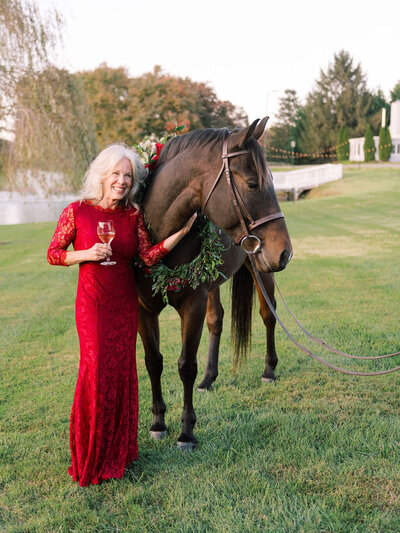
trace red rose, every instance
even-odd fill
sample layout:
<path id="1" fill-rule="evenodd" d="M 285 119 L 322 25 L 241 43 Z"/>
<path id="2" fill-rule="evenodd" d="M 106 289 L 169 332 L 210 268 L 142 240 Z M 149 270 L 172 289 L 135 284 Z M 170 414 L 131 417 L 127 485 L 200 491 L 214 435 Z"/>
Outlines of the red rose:
<path id="1" fill-rule="evenodd" d="M 163 145 L 162 143 L 156 143 L 156 155 L 152 158 L 150 163 L 146 164 L 145 167 L 148 168 L 149 172 L 153 172 L 154 171 L 156 167 L 157 161 L 161 152 Z"/>

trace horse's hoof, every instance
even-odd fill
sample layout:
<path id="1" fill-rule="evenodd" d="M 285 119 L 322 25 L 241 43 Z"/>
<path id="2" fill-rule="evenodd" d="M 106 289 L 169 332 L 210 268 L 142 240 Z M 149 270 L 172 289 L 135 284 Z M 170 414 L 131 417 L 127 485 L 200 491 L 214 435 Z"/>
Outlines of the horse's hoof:
<path id="1" fill-rule="evenodd" d="M 177 441 L 177 448 L 184 451 L 189 451 L 195 448 L 196 447 L 196 443 L 192 442 L 185 442 Z"/>
<path id="2" fill-rule="evenodd" d="M 156 441 L 161 440 L 163 440 L 166 436 L 166 431 L 150 431 L 150 438 L 156 440 Z"/>
<path id="3" fill-rule="evenodd" d="M 276 379 L 277 378 L 270 378 L 262 377 L 261 380 L 262 382 L 267 383 L 275 383 Z"/>
<path id="4" fill-rule="evenodd" d="M 216 380 L 212 380 L 209 378 L 205 379 L 198 385 L 197 390 L 199 392 L 204 392 L 210 390 L 211 390 L 213 383 Z"/>

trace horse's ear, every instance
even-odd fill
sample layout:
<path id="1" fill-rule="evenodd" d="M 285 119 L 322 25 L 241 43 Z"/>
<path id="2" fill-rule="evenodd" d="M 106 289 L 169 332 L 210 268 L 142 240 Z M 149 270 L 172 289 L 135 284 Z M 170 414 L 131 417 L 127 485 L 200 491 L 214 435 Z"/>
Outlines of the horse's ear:
<path id="1" fill-rule="evenodd" d="M 232 132 L 229 143 L 229 148 L 231 151 L 234 147 L 236 148 L 240 148 L 244 147 L 248 141 L 253 135 L 257 125 L 260 119 L 256 119 L 250 126 L 241 129 L 237 131 Z"/>
<path id="2" fill-rule="evenodd" d="M 268 123 L 269 118 L 270 117 L 266 116 L 259 122 L 253 134 L 253 135 L 257 141 L 263 134 L 265 129 L 265 128 L 267 121 Z"/>

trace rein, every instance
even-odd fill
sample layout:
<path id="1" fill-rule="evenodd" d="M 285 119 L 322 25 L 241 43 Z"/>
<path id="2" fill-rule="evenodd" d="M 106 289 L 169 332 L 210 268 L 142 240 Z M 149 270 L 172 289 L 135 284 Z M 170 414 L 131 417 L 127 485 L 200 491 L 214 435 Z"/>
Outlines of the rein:
<path id="1" fill-rule="evenodd" d="M 395 356 L 400 355 L 400 352 L 397 352 L 389 354 L 374 356 L 360 356 L 348 354 L 337 350 L 333 348 L 326 343 L 320 339 L 314 336 L 310 333 L 307 330 L 300 322 L 293 313 L 286 302 L 274 278 L 274 284 L 287 310 L 293 319 L 304 333 L 315 342 L 323 346 L 330 351 L 346 358 L 365 360 L 375 360 L 394 357 Z"/>
<path id="2" fill-rule="evenodd" d="M 308 355 L 322 364 L 332 369 L 345 374 L 360 376 L 375 376 L 388 374 L 400 370 L 400 366 L 397 366 L 392 369 L 372 372 L 360 372 L 347 370 L 336 366 L 326 361 L 312 352 L 297 341 L 293 337 L 281 321 L 266 291 L 256 266 L 254 258 L 252 254 L 249 254 L 249 257 L 255 277 L 265 300 L 273 315 L 276 319 L 289 339 L 301 350 Z M 384 357 L 391 357 L 399 354 L 397 353 L 386 355 L 387 356 L 368 357 L 350 356 L 350 357 L 366 359 L 376 359 Z M 340 355 L 348 356 L 348 354 L 344 354 L 335 350 L 331 349 Z M 324 346 L 329 348 L 327 344 L 317 339 Z M 316 338 L 307 333 L 307 334 L 316 340 Z"/>

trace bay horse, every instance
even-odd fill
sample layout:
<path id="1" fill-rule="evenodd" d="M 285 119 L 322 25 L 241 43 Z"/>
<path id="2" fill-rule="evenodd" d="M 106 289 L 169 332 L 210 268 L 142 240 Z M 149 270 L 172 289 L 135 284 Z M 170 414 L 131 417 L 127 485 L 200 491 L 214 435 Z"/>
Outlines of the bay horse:
<path id="1" fill-rule="evenodd" d="M 177 445 L 183 449 L 191 449 L 197 442 L 193 430 L 196 420 L 193 404 L 193 389 L 197 371 L 197 353 L 207 309 L 207 320 L 210 331 L 210 351 L 215 355 L 218 351 L 222 308 L 218 302 L 218 287 L 238 272 L 246 261 L 247 254 L 241 247 L 233 244 L 241 242 L 251 248 L 258 268 L 273 298 L 273 284 L 267 282 L 272 273 L 285 268 L 292 255 L 291 241 L 279 206 L 263 151 L 257 141 L 263 133 L 268 118 L 254 121 L 250 126 L 230 132 L 227 128 L 196 130 L 170 140 L 163 147 L 143 202 L 143 210 L 155 241 L 160 241 L 181 228 L 191 215 L 202 209 L 208 218 L 220 229 L 224 250 L 222 254 L 223 263 L 219 269 L 222 274 L 217 280 L 200 284 L 196 289 L 185 287 L 179 292 L 168 291 L 168 303 L 176 309 L 181 319 L 182 348 L 178 362 L 178 369 L 184 392 L 182 426 Z M 151 381 L 153 422 L 149 431 L 154 438 L 162 438 L 166 433 L 165 417 L 166 407 L 162 396 L 161 381 L 163 358 L 160 351 L 159 314 L 165 306 L 160 293 L 153 295 L 152 280 L 140 269 L 135 269 L 139 299 L 139 331 L 144 347 L 146 367 Z M 184 238 L 163 260 L 170 268 L 192 261 L 199 254 L 200 242 L 193 227 Z M 268 373 L 272 378 L 277 359 L 273 343 L 269 338 Z M 252 230 L 252 236 L 248 235 L 247 226 Z M 237 316 L 243 316 L 239 309 Z M 245 302 L 241 299 L 239 307 Z"/>

